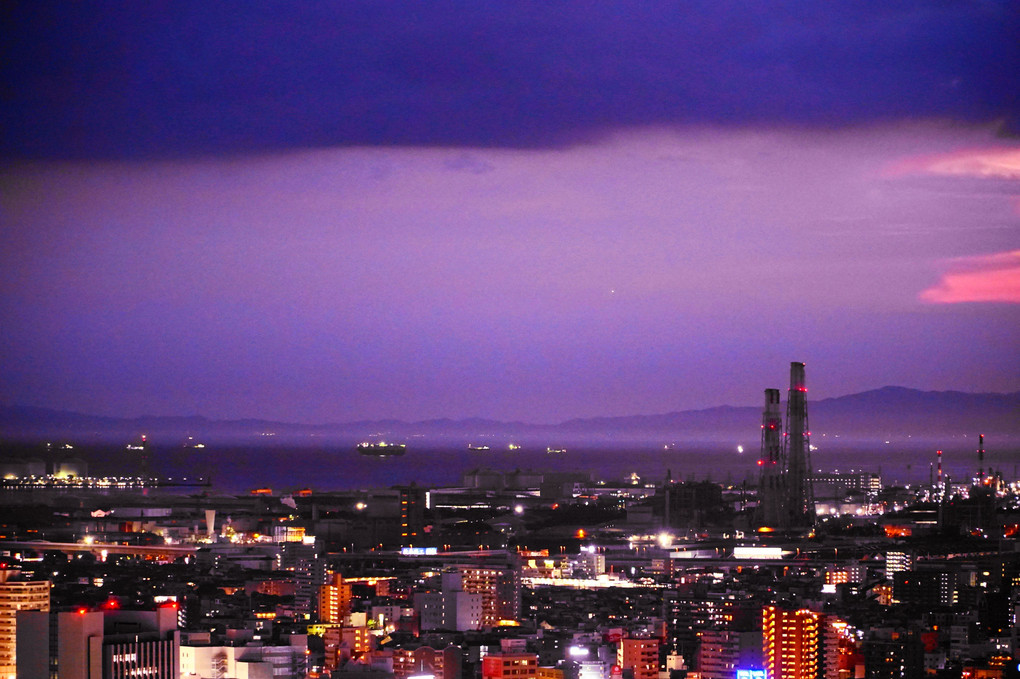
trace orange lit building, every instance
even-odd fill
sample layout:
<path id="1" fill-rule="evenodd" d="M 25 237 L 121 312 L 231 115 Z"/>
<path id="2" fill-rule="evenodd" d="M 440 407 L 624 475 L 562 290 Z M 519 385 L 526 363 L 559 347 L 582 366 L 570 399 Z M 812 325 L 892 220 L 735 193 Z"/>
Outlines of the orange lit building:
<path id="1" fill-rule="evenodd" d="M 325 630 L 323 637 L 323 641 L 325 649 L 325 668 L 331 672 L 341 665 L 344 660 L 359 659 L 372 650 L 371 635 L 367 627 L 333 627 Z"/>
<path id="2" fill-rule="evenodd" d="M 825 584 L 829 585 L 844 584 L 848 583 L 851 580 L 848 572 L 844 570 L 837 570 L 835 571 L 825 571 Z"/>
<path id="3" fill-rule="evenodd" d="M 837 630 L 842 622 L 806 609 L 787 611 L 770 605 L 762 610 L 763 663 L 769 679 L 834 679 L 839 676 L 838 659 L 839 652 Z"/>
<path id="4" fill-rule="evenodd" d="M 659 647 L 660 640 L 656 638 L 622 638 L 619 643 L 617 650 L 617 664 L 624 670 L 630 669 L 633 673 L 634 679 L 657 679 L 658 675 Z"/>
<path id="5" fill-rule="evenodd" d="M 482 658 L 482 679 L 536 679 L 538 668 L 538 659 L 536 654 L 528 653 L 496 653 L 487 655 Z"/>
<path id="6" fill-rule="evenodd" d="M 17 669 L 16 650 L 17 628 L 17 611 L 50 611 L 50 591 L 51 585 L 49 581 L 21 581 L 10 578 L 20 571 L 13 569 L 0 569 L 0 678 L 14 677 Z"/>
<path id="7" fill-rule="evenodd" d="M 351 607 L 352 589 L 351 585 L 345 582 L 341 574 L 333 574 L 331 583 L 319 587 L 318 607 L 320 620 L 327 623 L 338 624 L 343 622 L 345 617 L 349 615 Z"/>

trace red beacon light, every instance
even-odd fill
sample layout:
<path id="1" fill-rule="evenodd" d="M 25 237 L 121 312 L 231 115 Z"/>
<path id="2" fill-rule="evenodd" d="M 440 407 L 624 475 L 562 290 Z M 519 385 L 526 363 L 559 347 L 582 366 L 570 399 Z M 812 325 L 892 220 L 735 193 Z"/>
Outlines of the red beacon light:
<path id="1" fill-rule="evenodd" d="M 77 613 L 80 615 L 85 615 L 88 611 L 88 609 L 84 607 L 80 607 L 79 609 L 78 607 Z"/>

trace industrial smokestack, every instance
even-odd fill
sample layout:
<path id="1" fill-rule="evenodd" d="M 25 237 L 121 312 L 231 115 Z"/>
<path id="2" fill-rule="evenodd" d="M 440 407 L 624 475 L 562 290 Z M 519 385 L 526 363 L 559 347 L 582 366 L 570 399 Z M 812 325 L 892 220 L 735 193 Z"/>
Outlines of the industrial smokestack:
<path id="1" fill-rule="evenodd" d="M 762 419 L 761 449 L 758 464 L 760 468 L 759 481 L 759 504 L 757 514 L 757 526 L 775 528 L 784 526 L 783 506 L 786 500 L 783 481 L 785 466 L 782 462 L 782 425 L 780 389 L 765 389 L 765 402 Z"/>
<path id="2" fill-rule="evenodd" d="M 942 451 L 942 450 L 937 450 L 937 470 L 938 488 L 941 489 L 943 488 Z"/>
<path id="3" fill-rule="evenodd" d="M 810 526 L 814 524 L 815 512 L 811 482 L 810 450 L 807 407 L 807 392 L 805 374 L 805 364 L 800 362 L 792 362 L 790 368 L 790 388 L 788 394 L 786 432 L 784 444 L 786 453 L 785 458 L 787 467 L 786 482 L 788 497 L 787 507 L 790 513 L 791 526 L 798 527 Z"/>
<path id="4" fill-rule="evenodd" d="M 979 464 L 978 475 L 978 481 L 979 485 L 984 485 L 985 474 L 984 471 L 984 455 L 985 453 L 983 441 L 983 433 L 979 437 L 978 460 Z"/>
<path id="5" fill-rule="evenodd" d="M 211 538 L 215 535 L 215 527 L 216 509 L 206 509 L 205 513 L 206 535 Z"/>
<path id="6" fill-rule="evenodd" d="M 765 389 L 765 404 L 763 413 L 761 458 L 759 464 L 764 467 L 775 466 L 780 462 L 782 447 L 782 425 L 780 393 L 780 389 Z"/>

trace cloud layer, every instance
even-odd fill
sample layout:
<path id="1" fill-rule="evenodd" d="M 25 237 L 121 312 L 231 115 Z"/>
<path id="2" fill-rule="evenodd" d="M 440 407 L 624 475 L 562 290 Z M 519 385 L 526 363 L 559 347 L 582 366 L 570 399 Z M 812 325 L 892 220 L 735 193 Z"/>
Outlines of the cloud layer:
<path id="1" fill-rule="evenodd" d="M 827 126 L 934 117 L 973 122 L 1001 119 L 1015 132 L 1020 111 L 1016 75 L 1020 70 L 1020 17 L 1010 2 L 934 3 L 923 1 L 828 3 L 611 2 L 511 3 L 460 2 L 388 3 L 355 0 L 335 3 L 16 3 L 5 11 L 1 152 L 9 156 L 57 158 L 183 156 L 282 148 L 363 145 L 518 147 L 562 146 L 623 127 L 663 124 L 771 124 Z"/>
<path id="2" fill-rule="evenodd" d="M 999 302 L 1020 304 L 1020 249 L 996 254 L 957 260 L 952 263 L 952 270 L 944 274 L 941 281 L 937 285 L 922 292 L 921 299 L 928 302 L 950 304 L 973 302 Z"/>
<path id="3" fill-rule="evenodd" d="M 386 417 L 484 416 L 538 421 L 758 402 L 761 388 L 782 384 L 789 360 L 807 360 L 815 399 L 895 383 L 924 389 L 1020 390 L 1020 305 L 923 304 L 918 295 L 935 284 L 948 261 L 953 274 L 1011 271 L 1016 259 L 987 261 L 982 254 L 1018 250 L 1014 179 L 887 172 L 904 158 L 948 156 L 966 148 L 1012 148 L 986 131 L 927 124 L 818 132 L 707 127 L 635 129 L 564 149 L 374 148 L 311 150 L 224 159 L 128 162 L 11 163 L 2 177 L 7 211 L 0 239 L 0 340 L 7 365 L 0 376 L 0 399 L 120 414 L 197 412 L 216 417 L 258 416 L 317 421 Z M 941 301 L 975 289 L 954 278 Z"/>

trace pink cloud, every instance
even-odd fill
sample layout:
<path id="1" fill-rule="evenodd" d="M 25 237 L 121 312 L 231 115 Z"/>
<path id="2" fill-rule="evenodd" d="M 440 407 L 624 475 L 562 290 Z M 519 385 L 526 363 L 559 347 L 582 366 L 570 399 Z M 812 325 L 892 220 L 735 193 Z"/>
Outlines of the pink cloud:
<path id="1" fill-rule="evenodd" d="M 920 300 L 932 303 L 947 304 L 967 302 L 997 302 L 1020 303 L 1020 249 L 984 256 L 958 259 L 954 263 L 954 270 L 944 274 L 941 281 L 935 286 L 923 291 L 920 295 Z"/>
<path id="2" fill-rule="evenodd" d="M 889 168 L 889 173 L 895 175 L 919 173 L 954 176 L 969 176 L 1008 179 L 1020 179 L 1020 147 L 1015 148 L 985 148 L 969 149 L 943 154 L 921 156 L 904 159 Z"/>

